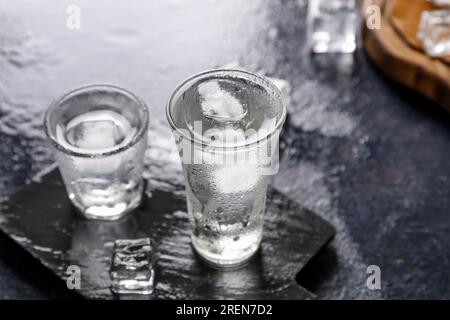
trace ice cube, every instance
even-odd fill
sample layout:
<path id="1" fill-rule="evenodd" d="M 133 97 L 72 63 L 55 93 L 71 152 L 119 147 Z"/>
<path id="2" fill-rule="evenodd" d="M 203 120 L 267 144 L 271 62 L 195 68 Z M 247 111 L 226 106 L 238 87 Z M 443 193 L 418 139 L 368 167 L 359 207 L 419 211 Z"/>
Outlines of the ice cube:
<path id="1" fill-rule="evenodd" d="M 74 147 L 91 150 L 110 149 L 126 143 L 134 136 L 135 130 L 124 116 L 116 112 L 108 110 L 96 110 L 81 114 L 75 117 L 68 122 L 65 128 L 61 128 L 58 137 L 59 142 L 68 144 Z"/>
<path id="2" fill-rule="evenodd" d="M 422 13 L 420 27 L 418 37 L 422 42 L 424 48 L 427 54 L 432 57 L 438 57 L 448 55 L 450 55 L 450 9 L 443 9 L 445 10 L 425 11 Z"/>
<path id="3" fill-rule="evenodd" d="M 121 140 L 120 137 L 123 136 L 118 127 L 116 127 L 112 121 L 88 121 L 87 122 L 83 122 L 67 131 L 67 139 L 70 144 L 79 148 L 90 149 L 94 149 L 112 148 Z"/>
<path id="4" fill-rule="evenodd" d="M 309 46 L 314 53 L 322 53 L 333 52 L 350 53 L 354 52 L 356 48 L 356 44 L 355 40 L 357 24 L 356 0 L 310 0 L 308 3 L 308 40 Z"/>
<path id="5" fill-rule="evenodd" d="M 148 238 L 140 239 L 121 239 L 115 241 L 110 272 L 111 282 L 111 289 L 114 293 L 121 294 L 150 294 L 153 292 L 154 280 L 154 252 L 151 240 Z"/>
<path id="6" fill-rule="evenodd" d="M 291 105 L 291 96 L 292 88 L 290 82 L 284 79 L 267 76 L 265 71 L 264 70 L 260 70 L 256 73 L 259 75 L 267 77 L 281 92 L 283 95 L 285 99 L 286 104 L 288 111 L 290 111 Z M 218 69 L 234 69 L 246 71 L 246 69 L 239 64 L 240 63 L 236 61 L 232 61 L 228 63 L 218 67 L 220 68 Z"/>
<path id="7" fill-rule="evenodd" d="M 256 165 L 247 165 L 243 165 L 233 166 L 224 166 L 215 171 L 213 171 L 211 175 L 217 188 L 220 192 L 224 194 L 237 193 L 243 193 L 250 192 L 255 189 L 258 181 L 259 177 Z"/>

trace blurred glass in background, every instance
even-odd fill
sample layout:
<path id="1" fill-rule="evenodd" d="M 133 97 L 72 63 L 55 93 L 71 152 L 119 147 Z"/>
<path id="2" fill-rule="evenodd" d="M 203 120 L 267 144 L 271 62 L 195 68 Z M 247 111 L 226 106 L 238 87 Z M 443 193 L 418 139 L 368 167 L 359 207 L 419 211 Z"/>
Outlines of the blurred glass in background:
<path id="1" fill-rule="evenodd" d="M 354 52 L 356 48 L 356 33 L 357 23 L 356 0 L 309 0 L 308 5 L 308 43 L 312 52 L 317 53 L 335 52 L 348 53 Z"/>

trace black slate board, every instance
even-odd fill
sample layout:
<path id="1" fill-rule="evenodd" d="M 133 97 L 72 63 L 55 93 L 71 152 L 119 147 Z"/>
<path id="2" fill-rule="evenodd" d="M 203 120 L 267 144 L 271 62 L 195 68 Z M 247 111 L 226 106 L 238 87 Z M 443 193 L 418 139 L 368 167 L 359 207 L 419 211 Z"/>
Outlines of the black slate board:
<path id="1" fill-rule="evenodd" d="M 12 238 L 34 257 L 65 281 L 68 276 L 66 272 L 68 265 L 78 265 L 81 270 L 81 288 L 77 291 L 86 298 L 97 299 L 128 298 L 143 298 L 138 296 L 116 297 L 110 291 L 109 269 L 114 239 L 150 237 L 156 241 L 156 283 L 154 293 L 145 299 L 309 299 L 315 296 L 295 283 L 295 276 L 316 253 L 331 239 L 335 232 L 331 225 L 310 211 L 305 209 L 275 190 L 270 190 L 268 196 L 264 235 L 261 249 L 248 265 L 241 269 L 233 271 L 218 271 L 206 267 L 195 254 L 190 244 L 190 228 L 183 196 L 161 190 L 152 190 L 152 196 L 145 198 L 140 208 L 127 217 L 115 222 L 89 221 L 80 217 L 68 199 L 58 170 L 53 170 L 17 193 L 0 205 L 0 229 Z"/>

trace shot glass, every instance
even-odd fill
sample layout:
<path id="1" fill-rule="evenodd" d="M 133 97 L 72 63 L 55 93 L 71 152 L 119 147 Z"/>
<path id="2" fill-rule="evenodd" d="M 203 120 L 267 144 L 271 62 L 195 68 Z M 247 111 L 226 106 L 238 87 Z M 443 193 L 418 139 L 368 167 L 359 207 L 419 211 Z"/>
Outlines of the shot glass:
<path id="1" fill-rule="evenodd" d="M 351 53 L 355 51 L 356 47 L 356 35 L 357 23 L 356 0 L 308 0 L 308 14 L 307 21 L 308 43 L 312 52 L 317 53 Z"/>
<path id="2" fill-rule="evenodd" d="M 142 172 L 143 168 L 143 159 L 147 144 L 148 112 L 144 103 L 132 93 L 122 88 L 111 85 L 89 85 L 70 91 L 52 104 L 46 112 L 44 124 L 46 134 L 50 142 L 70 199 L 86 218 L 109 220 L 117 220 L 139 205 L 143 188 Z"/>
<path id="3" fill-rule="evenodd" d="M 267 190 L 270 177 L 278 171 L 278 146 L 279 134 L 286 116 L 286 105 L 280 90 L 267 79 L 247 72 L 236 70 L 213 70 L 192 76 L 179 85 L 169 99 L 166 112 L 180 154 L 187 193 L 187 205 L 192 231 L 191 238 L 193 247 L 202 259 L 215 268 L 236 268 L 246 263 L 258 249 L 261 243 Z"/>

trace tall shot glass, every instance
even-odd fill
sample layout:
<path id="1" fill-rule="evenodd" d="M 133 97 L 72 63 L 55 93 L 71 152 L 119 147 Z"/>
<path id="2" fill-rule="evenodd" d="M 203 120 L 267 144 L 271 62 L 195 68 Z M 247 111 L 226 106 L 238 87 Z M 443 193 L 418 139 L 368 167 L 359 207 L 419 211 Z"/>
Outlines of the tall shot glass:
<path id="1" fill-rule="evenodd" d="M 192 231 L 191 239 L 195 251 L 210 265 L 217 268 L 236 268 L 246 263 L 258 249 L 261 243 L 267 190 L 269 179 L 278 169 L 278 147 L 279 133 L 286 117 L 286 106 L 281 93 L 275 85 L 265 78 L 247 72 L 236 70 L 213 70 L 192 76 L 179 85 L 169 99 L 166 112 L 180 154 L 185 180 L 187 196 L 187 205 Z"/>
<path id="2" fill-rule="evenodd" d="M 46 134 L 50 142 L 70 199 L 86 218 L 109 220 L 115 220 L 120 218 L 140 204 L 143 186 L 142 176 L 144 155 L 147 145 L 148 111 L 144 103 L 132 93 L 122 88 L 111 85 L 90 85 L 70 91 L 52 104 L 45 115 L 44 126 Z"/>

